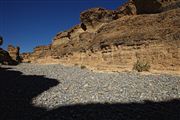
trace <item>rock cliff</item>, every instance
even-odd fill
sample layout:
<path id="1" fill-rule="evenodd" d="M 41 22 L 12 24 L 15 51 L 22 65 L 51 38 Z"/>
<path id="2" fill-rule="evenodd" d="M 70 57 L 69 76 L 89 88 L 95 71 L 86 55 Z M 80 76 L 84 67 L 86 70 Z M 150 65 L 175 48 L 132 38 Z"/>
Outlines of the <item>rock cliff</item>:
<path id="1" fill-rule="evenodd" d="M 80 16 L 81 22 L 80 24 L 64 32 L 58 33 L 54 38 L 52 44 L 35 48 L 33 53 L 28 55 L 25 59 L 32 62 L 45 64 L 56 63 L 68 65 L 75 65 L 73 64 L 85 65 L 90 68 L 97 70 L 120 71 L 128 71 L 132 70 L 137 61 L 141 61 L 147 63 L 151 67 L 150 71 L 166 71 L 176 73 L 180 72 L 180 26 L 180 0 L 128 0 L 130 1 L 115 10 L 107 10 L 103 8 L 93 8 L 89 10 L 82 12 Z"/>
<path id="2" fill-rule="evenodd" d="M 1 64 L 10 65 L 16 65 L 19 63 L 17 62 L 21 62 L 14 59 L 13 58 L 14 56 L 12 55 L 14 55 L 12 50 L 10 54 L 8 54 L 10 53 L 6 51 L 1 48 L 0 49 L 0 62 Z M 0 37 L 0 44 L 1 46 L 3 42 L 3 38 L 1 37 Z M 19 54 L 19 49 L 18 52 Z"/>

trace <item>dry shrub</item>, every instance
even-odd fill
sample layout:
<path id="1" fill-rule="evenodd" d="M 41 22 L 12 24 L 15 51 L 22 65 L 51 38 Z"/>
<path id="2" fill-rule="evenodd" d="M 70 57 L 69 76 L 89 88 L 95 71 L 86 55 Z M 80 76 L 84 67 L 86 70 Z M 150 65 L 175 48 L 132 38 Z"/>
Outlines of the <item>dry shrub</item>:
<path id="1" fill-rule="evenodd" d="M 136 60 L 138 61 L 134 64 L 133 69 L 134 70 L 139 71 L 137 72 L 149 71 L 150 69 L 150 64 L 147 62 L 143 62 L 139 60 Z"/>

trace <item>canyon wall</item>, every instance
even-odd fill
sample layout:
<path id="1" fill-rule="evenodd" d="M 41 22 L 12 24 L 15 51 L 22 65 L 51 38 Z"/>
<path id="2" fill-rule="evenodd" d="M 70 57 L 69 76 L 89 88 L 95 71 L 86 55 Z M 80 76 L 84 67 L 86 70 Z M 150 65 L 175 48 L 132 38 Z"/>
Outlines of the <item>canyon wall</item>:
<path id="1" fill-rule="evenodd" d="M 180 0 L 128 0 L 130 1 L 115 10 L 107 10 L 103 8 L 93 8 L 83 12 L 80 14 L 81 23 L 66 31 L 58 33 L 54 38 L 52 44 L 46 46 L 42 46 L 35 48 L 33 54 L 28 54 L 24 60 L 29 61 L 33 63 L 50 64 L 59 63 L 57 64 L 72 65 L 83 65 L 91 69 L 97 70 L 118 71 L 131 71 L 138 60 L 146 63 L 150 65 L 151 67 L 150 71 L 166 71 L 176 73 L 180 73 L 180 10 L 179 6 Z"/>

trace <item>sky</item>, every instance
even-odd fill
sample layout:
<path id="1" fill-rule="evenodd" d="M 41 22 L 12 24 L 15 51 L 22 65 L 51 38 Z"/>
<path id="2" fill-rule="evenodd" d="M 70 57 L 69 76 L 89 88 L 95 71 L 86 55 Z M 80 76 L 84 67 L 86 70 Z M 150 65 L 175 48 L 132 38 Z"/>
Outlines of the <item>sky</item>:
<path id="1" fill-rule="evenodd" d="M 20 46 L 21 49 L 20 52 L 32 52 L 33 48 L 39 45 L 47 45 L 51 43 L 54 36 L 59 32 L 69 29 L 75 25 L 80 23 L 80 14 L 81 12 L 90 8 L 101 7 L 109 9 L 115 9 L 128 0 L 0 0 L 0 37 L 1 35 L 4 39 L 4 43 L 1 47 L 5 49 L 7 49 L 8 44 L 11 44 L 15 46 Z"/>

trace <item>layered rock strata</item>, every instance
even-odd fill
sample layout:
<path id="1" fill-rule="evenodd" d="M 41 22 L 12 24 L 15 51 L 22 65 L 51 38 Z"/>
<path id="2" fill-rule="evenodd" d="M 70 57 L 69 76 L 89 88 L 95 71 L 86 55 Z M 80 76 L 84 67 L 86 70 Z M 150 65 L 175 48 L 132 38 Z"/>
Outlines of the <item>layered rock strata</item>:
<path id="1" fill-rule="evenodd" d="M 55 37 L 51 45 L 44 47 L 40 47 L 43 49 L 35 49 L 33 53 L 29 55 L 29 59 L 31 62 L 47 64 L 56 63 L 68 65 L 72 65 L 77 64 L 84 65 L 92 69 L 100 70 L 121 71 L 128 71 L 132 70 L 134 64 L 138 61 L 143 61 L 147 63 L 151 66 L 151 71 L 168 71 L 176 73 L 180 73 L 180 48 L 179 50 L 180 42 L 180 11 L 179 4 L 180 0 L 168 0 L 170 1 L 162 0 L 131 0 L 116 10 L 108 10 L 101 8 L 95 8 L 82 12 L 80 16 L 81 22 L 80 24 L 67 31 L 58 33 Z"/>

